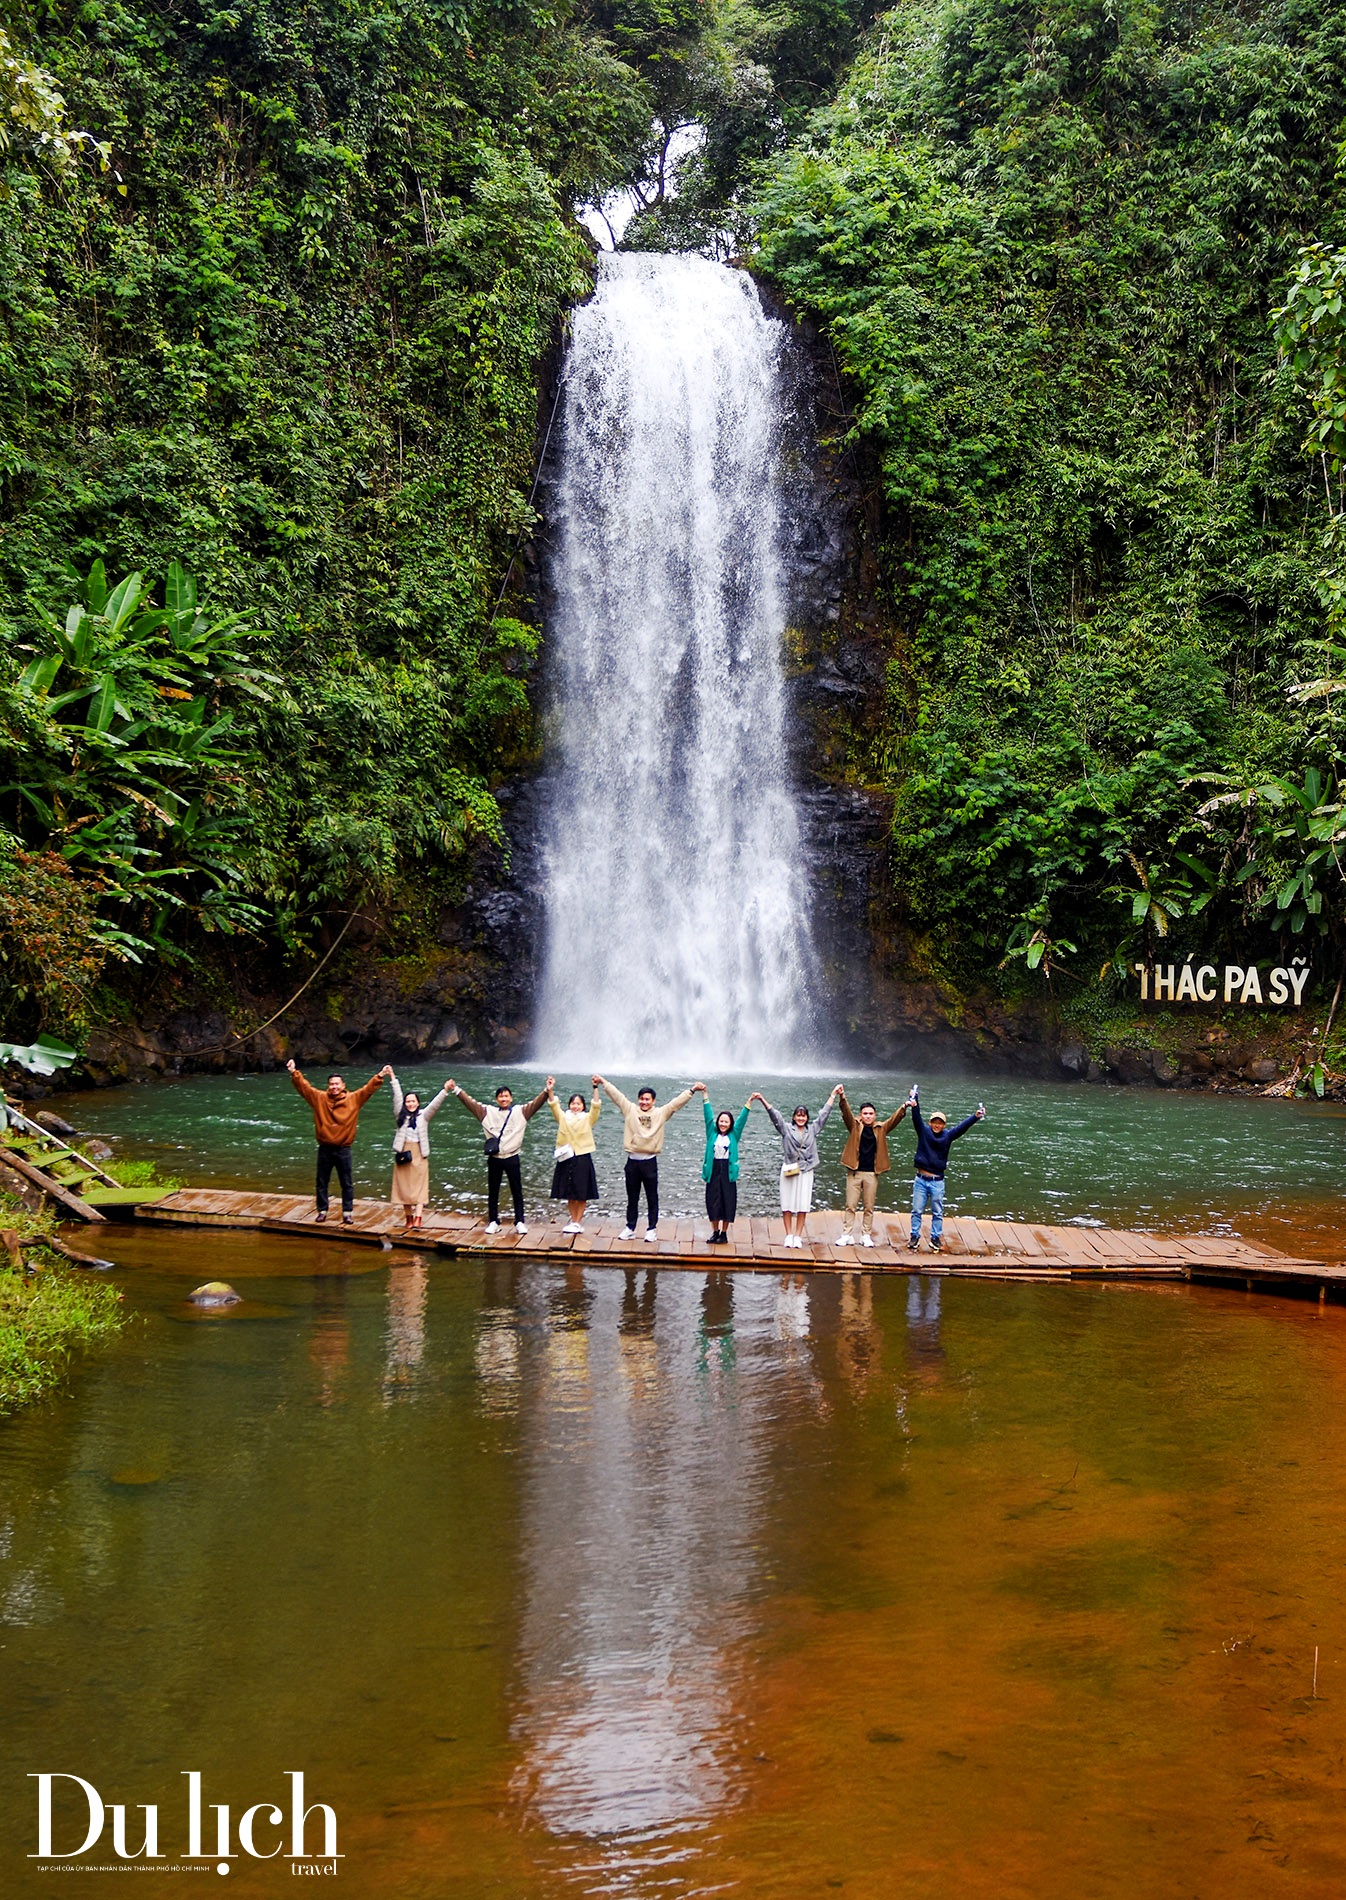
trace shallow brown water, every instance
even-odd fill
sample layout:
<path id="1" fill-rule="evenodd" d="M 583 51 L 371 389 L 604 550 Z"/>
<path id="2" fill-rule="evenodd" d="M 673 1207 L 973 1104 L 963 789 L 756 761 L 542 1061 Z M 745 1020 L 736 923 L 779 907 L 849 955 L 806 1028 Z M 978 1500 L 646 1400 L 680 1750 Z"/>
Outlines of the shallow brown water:
<path id="1" fill-rule="evenodd" d="M 283 1796 L 288 1768 L 339 1815 L 342 1888 L 353 1895 L 916 1896 L 1338 1896 L 1346 1885 L 1346 1612 L 1343 1608 L 1346 1311 L 1201 1289 L 981 1284 L 964 1280 L 647 1275 L 411 1260 L 262 1238 L 114 1232 L 108 1246 L 137 1322 L 54 1403 L 0 1425 L 0 1893 L 107 1891 L 108 1875 L 36 1871 L 31 1772 L 80 1772 L 113 1801 L 162 1803 L 164 1846 L 179 1851 L 184 1769 L 234 1809 Z M 229 1277 L 248 1295 L 240 1308 L 202 1320 L 181 1299 L 204 1277 Z M 228 1891 L 269 1894 L 293 1879 L 286 1864 L 232 1860 Z"/>

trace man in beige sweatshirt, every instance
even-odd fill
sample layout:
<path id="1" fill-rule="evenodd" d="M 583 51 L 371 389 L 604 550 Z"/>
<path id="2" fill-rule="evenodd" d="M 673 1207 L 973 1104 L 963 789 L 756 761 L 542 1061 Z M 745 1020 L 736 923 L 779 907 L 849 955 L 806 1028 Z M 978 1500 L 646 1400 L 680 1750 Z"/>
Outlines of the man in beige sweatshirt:
<path id="1" fill-rule="evenodd" d="M 662 1150 L 667 1122 L 697 1093 L 705 1094 L 705 1084 L 698 1081 L 658 1108 L 654 1089 L 642 1086 L 634 1103 L 602 1076 L 593 1075 L 593 1086 L 604 1090 L 623 1116 L 627 1202 L 626 1223 L 621 1239 L 633 1239 L 643 1187 L 646 1197 L 648 1218 L 644 1239 L 657 1241 L 658 1203 L 658 1157 Z"/>

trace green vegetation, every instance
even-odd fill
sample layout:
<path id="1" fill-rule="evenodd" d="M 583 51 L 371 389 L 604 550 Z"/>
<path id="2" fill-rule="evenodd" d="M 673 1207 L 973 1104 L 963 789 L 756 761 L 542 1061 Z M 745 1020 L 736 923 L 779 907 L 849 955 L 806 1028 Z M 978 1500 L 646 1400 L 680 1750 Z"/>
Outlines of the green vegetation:
<path id="1" fill-rule="evenodd" d="M 757 201 L 763 269 L 824 323 L 855 394 L 854 437 L 872 445 L 884 490 L 886 591 L 896 631 L 890 702 L 873 765 L 894 791 L 899 878 L 915 922 L 934 930 L 947 968 L 965 981 L 1020 953 L 1040 967 L 1097 967 L 1232 936 L 1288 956 L 1319 932 L 1346 946 L 1341 868 L 1343 749 L 1323 646 L 1341 501 L 1340 261 L 1304 245 L 1338 239 L 1346 204 L 1338 144 L 1346 118 L 1346 12 L 1290 0 L 1229 14 L 1169 7 L 916 0 L 881 19 L 831 106 L 763 176 Z"/>
<path id="2" fill-rule="evenodd" d="M 48 1265 L 55 1257 L 39 1248 L 53 1224 L 49 1213 L 33 1214 L 0 1190 L 0 1232 L 24 1249 L 30 1262 L 43 1261 L 42 1271 L 25 1271 L 9 1265 L 10 1252 L 0 1249 L 0 1417 L 59 1385 L 75 1352 L 114 1335 L 124 1323 L 119 1292 L 79 1272 Z"/>
<path id="3" fill-rule="evenodd" d="M 80 1029 L 108 959 L 174 962 L 242 931 L 292 950 L 367 903 L 386 912 L 452 893 L 478 843 L 499 837 L 492 783 L 534 748 L 528 684 L 541 636 L 505 583 L 528 531 L 542 363 L 591 270 L 574 207 L 624 183 L 644 201 L 628 243 L 743 251 L 831 340 L 852 408 L 848 440 L 877 475 L 883 600 L 892 636 L 888 701 L 853 738 L 854 773 L 893 792 L 897 875 L 925 964 L 948 985 L 1051 983 L 1058 999 L 1139 958 L 1223 945 L 1336 970 L 1346 955 L 1346 746 L 1339 709 L 1346 682 L 1346 9 L 1304 0 L 1259 0 L 1237 11 L 1093 0 L 913 0 L 869 22 L 857 0 L 564 0 L 560 6 L 343 0 L 168 8 L 162 0 L 0 0 L 0 247 L 0 1027 L 16 1040 Z M 705 143 L 673 165 L 674 137 L 696 122 Z"/>
<path id="4" fill-rule="evenodd" d="M 491 775 L 532 746 L 526 681 L 538 636 L 516 613 L 493 614 L 511 552 L 527 530 L 540 363 L 566 309 L 590 285 L 590 254 L 570 207 L 640 166 L 652 113 L 649 90 L 580 9 L 359 0 L 169 7 L 156 0 L 37 7 L 5 0 L 0 100 L 14 122 L 0 169 L 0 813 L 0 904 L 24 925 L 0 974 L 0 1025 L 13 1037 L 78 1023 L 105 955 L 182 954 L 206 925 L 303 943 L 325 915 L 415 884 L 447 889 L 475 840 L 498 833 Z M 171 624 L 186 574 L 229 634 L 187 654 Z M 74 566 L 82 580 L 87 646 L 55 660 Z M 244 625 L 258 692 L 248 696 L 242 665 L 214 663 Z M 84 125 L 112 157 L 106 171 L 65 130 Z M 137 576 L 113 613 L 103 576 Z M 143 574 L 168 580 L 131 606 Z"/>

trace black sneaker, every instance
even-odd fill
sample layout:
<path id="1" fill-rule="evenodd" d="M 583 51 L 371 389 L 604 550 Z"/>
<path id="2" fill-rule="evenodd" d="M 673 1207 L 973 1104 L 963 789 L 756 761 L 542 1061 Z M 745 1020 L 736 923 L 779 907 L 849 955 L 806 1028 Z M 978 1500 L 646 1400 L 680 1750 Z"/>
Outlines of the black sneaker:
<path id="1" fill-rule="evenodd" d="M 908 1251 L 917 1252 L 919 1248 L 919 1240 L 909 1240 L 908 1245 Z"/>
<path id="2" fill-rule="evenodd" d="M 942 1239 L 932 1239 L 930 1244 L 932 1252 L 939 1253 L 943 1251 L 943 1243 Z"/>

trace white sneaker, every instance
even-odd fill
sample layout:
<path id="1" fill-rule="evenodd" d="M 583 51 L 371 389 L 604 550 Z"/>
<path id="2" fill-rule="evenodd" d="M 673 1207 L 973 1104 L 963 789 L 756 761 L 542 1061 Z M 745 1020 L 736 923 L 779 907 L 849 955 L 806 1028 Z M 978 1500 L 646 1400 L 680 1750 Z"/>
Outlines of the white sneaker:
<path id="1" fill-rule="evenodd" d="M 875 1243 L 872 1234 L 868 1233 L 864 1233 L 861 1238 L 861 1245 L 872 1248 Z"/>
<path id="2" fill-rule="evenodd" d="M 515 1223 L 514 1231 L 518 1234 L 522 1235 L 528 1232 L 527 1225 L 521 1221 Z"/>
<path id="3" fill-rule="evenodd" d="M 484 1232 L 488 1235 L 494 1235 L 500 1231 L 500 1222 L 493 1221 L 487 1224 Z"/>
<path id="4" fill-rule="evenodd" d="M 634 1230 L 632 1227 L 628 1226 L 621 1231 L 620 1238 L 623 1240 L 629 1240 L 635 1237 Z"/>
<path id="5" fill-rule="evenodd" d="M 582 1233 L 582 1228 L 579 1224 L 572 1221 L 566 1224 L 562 1230 L 562 1234 L 572 1235 Z"/>
<path id="6" fill-rule="evenodd" d="M 645 1230 L 644 1239 L 648 1242 L 655 1242 L 658 1238 L 657 1231 L 655 1227 L 650 1227 Z"/>
<path id="7" fill-rule="evenodd" d="M 843 1231 L 838 1240 L 838 1245 L 847 1245 L 852 1244 L 853 1237 L 851 1233 L 847 1231 Z"/>

